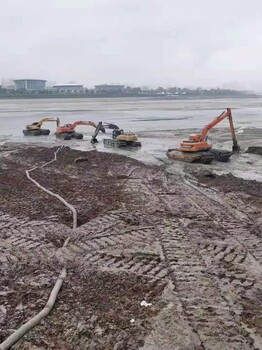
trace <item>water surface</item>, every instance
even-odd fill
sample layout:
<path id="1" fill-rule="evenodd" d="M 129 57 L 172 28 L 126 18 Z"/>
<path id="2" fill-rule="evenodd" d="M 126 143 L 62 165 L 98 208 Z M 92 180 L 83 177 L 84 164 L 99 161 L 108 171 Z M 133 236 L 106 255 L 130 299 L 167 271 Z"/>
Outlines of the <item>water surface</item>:
<path id="1" fill-rule="evenodd" d="M 46 144 L 67 144 L 74 148 L 86 150 L 93 148 L 89 141 L 94 129 L 89 126 L 80 126 L 76 129 L 84 134 L 84 140 L 61 141 L 56 139 L 54 135 L 56 124 L 47 122 L 44 126 L 52 131 L 48 137 L 24 137 L 22 131 L 26 125 L 46 117 L 59 117 L 62 123 L 71 123 L 78 120 L 84 120 L 112 122 L 116 124 L 121 128 L 138 133 L 143 146 L 140 150 L 120 150 L 104 149 L 102 141 L 96 147 L 100 150 L 116 152 L 132 156 L 137 159 L 151 163 L 158 163 L 166 158 L 166 150 L 177 146 L 182 139 L 186 139 L 190 132 L 200 132 L 203 127 L 224 111 L 227 107 L 231 107 L 238 138 L 242 148 L 246 149 L 249 145 L 262 145 L 262 99 L 240 99 L 188 100 L 153 100 L 149 98 L 106 98 L 92 99 L 56 99 L 12 100 L 0 100 L 0 144 L 7 141 L 16 142 Z M 231 141 L 227 119 L 216 127 L 209 135 L 216 147 L 231 149 Z M 236 172 L 241 175 L 241 170 L 249 160 L 250 156 L 244 155 L 236 162 L 231 162 L 229 166 L 222 165 L 222 168 L 233 170 L 240 167 Z M 249 175 L 259 179 L 260 173 L 258 167 L 262 168 L 262 164 L 258 160 L 254 166 L 248 163 Z M 105 137 L 110 137 L 110 132 L 105 136 L 99 135 L 100 142 Z M 248 172 L 244 170 L 243 176 Z"/>

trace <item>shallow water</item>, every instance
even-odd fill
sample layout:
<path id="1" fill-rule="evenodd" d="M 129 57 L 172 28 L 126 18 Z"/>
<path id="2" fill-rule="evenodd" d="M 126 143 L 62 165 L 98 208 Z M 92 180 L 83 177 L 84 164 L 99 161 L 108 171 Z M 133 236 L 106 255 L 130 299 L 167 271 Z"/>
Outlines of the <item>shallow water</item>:
<path id="1" fill-rule="evenodd" d="M 156 164 L 166 160 L 166 149 L 178 146 L 180 140 L 186 138 L 190 132 L 200 131 L 208 123 L 224 111 L 226 107 L 231 107 L 238 138 L 243 150 L 252 145 L 262 145 L 262 99 L 231 99 L 197 100 L 157 100 L 137 98 L 101 98 L 99 99 L 73 99 L 19 100 L 0 100 L 0 120 L 1 124 L 0 137 L 0 144 L 7 141 L 16 142 L 46 144 L 66 144 L 78 149 L 87 150 L 95 147 L 99 150 L 122 153 L 143 161 Z M 91 145 L 89 141 L 94 129 L 88 126 L 80 126 L 76 129 L 84 134 L 84 140 L 61 141 L 54 137 L 56 123 L 47 123 L 43 126 L 51 130 L 50 136 L 34 137 L 24 137 L 22 133 L 25 125 L 45 117 L 59 117 L 62 123 L 71 123 L 77 120 L 86 120 L 112 122 L 127 131 L 136 131 L 143 145 L 142 149 L 128 150 L 105 149 L 102 142 L 95 146 Z M 262 168 L 261 157 L 243 154 L 226 165 L 219 163 L 211 166 L 225 171 L 229 170 L 239 176 L 258 179 L 262 181 Z M 214 129 L 209 135 L 216 147 L 231 149 L 231 140 L 227 121 L 225 120 Z M 101 142 L 104 137 L 110 137 L 110 132 L 106 135 L 99 134 L 98 138 Z"/>

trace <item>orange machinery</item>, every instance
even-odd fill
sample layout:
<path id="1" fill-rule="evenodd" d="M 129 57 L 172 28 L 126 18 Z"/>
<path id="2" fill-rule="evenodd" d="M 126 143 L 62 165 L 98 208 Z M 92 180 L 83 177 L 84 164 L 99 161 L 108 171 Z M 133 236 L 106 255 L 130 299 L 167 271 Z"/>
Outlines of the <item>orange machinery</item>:
<path id="1" fill-rule="evenodd" d="M 66 140 L 68 140 L 72 138 L 81 139 L 83 139 L 83 134 L 75 132 L 75 128 L 79 125 L 89 125 L 94 127 L 95 129 L 97 126 L 97 124 L 91 121 L 77 121 L 71 124 L 66 124 L 62 126 L 61 127 L 58 122 L 58 125 L 58 126 L 56 130 L 56 136 L 64 138 Z M 104 132 L 106 131 L 100 130 Z"/>
<path id="2" fill-rule="evenodd" d="M 231 109 L 227 108 L 228 109 L 221 114 L 221 115 L 216 118 L 210 123 L 205 126 L 201 134 L 192 134 L 190 135 L 188 140 L 182 142 L 181 141 L 179 150 L 183 152 L 192 152 L 207 151 L 211 149 L 212 145 L 211 144 L 207 142 L 207 137 L 209 130 L 215 127 L 215 126 L 226 118 L 228 118 L 230 127 L 231 134 L 233 142 L 232 150 L 233 152 L 237 152 L 241 149 L 238 145 L 235 133 L 232 116 Z"/>
<path id="3" fill-rule="evenodd" d="M 207 142 L 207 137 L 209 130 L 216 126 L 219 123 L 227 117 L 229 121 L 231 134 L 233 142 L 232 150 L 234 153 L 239 152 L 240 148 L 238 145 L 235 133 L 232 116 L 230 107 L 220 115 L 216 118 L 210 123 L 205 126 L 201 134 L 191 134 L 188 140 L 180 142 L 180 148 L 168 149 L 166 154 L 168 158 L 175 160 L 183 161 L 188 162 L 198 162 L 207 164 L 213 161 L 213 159 L 224 162 L 228 161 L 232 154 L 232 152 L 227 150 L 217 149 L 212 149 L 212 144 Z"/>
<path id="4" fill-rule="evenodd" d="M 75 132 L 75 128 L 79 125 L 89 125 L 95 128 L 94 134 L 92 136 L 91 141 L 92 143 L 96 143 L 98 142 L 97 138 L 96 138 L 99 132 L 105 133 L 106 128 L 107 129 L 120 129 L 115 124 L 111 123 L 105 123 L 101 122 L 101 121 L 97 124 L 91 121 L 77 121 L 71 124 L 65 124 L 64 126 L 60 126 L 60 122 L 58 118 L 58 126 L 56 130 L 56 136 L 61 137 L 65 140 L 70 140 L 71 138 L 82 139 L 83 139 L 83 134 Z"/>

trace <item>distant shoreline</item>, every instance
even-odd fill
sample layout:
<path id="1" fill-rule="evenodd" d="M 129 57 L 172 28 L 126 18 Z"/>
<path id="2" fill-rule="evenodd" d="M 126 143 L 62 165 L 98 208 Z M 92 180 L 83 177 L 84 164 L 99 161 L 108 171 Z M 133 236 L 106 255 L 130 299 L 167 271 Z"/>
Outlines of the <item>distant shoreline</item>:
<path id="1" fill-rule="evenodd" d="M 262 95 L 258 95 L 254 94 L 250 95 L 231 95 L 203 96 L 167 96 L 145 95 L 99 95 L 94 96 L 80 95 L 44 95 L 38 94 L 40 95 L 12 95 L 8 96 L 0 95 L 0 100 L 24 100 L 51 99 L 49 100 L 58 99 L 91 99 L 114 98 L 134 98 L 154 100 L 203 100 L 226 99 L 246 99 L 255 98 L 259 99 L 262 98 Z"/>

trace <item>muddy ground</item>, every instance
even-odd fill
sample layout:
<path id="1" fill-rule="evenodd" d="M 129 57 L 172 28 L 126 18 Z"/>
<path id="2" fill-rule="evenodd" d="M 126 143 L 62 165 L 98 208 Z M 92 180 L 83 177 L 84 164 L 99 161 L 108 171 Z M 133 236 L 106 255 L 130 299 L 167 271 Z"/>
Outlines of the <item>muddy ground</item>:
<path id="1" fill-rule="evenodd" d="M 25 176 L 25 170 L 29 169 L 35 166 L 40 166 L 33 172 L 35 180 L 45 185 L 48 189 L 61 195 L 69 202 L 74 204 L 78 212 L 78 226 L 88 221 L 106 211 L 119 208 L 122 198 L 121 190 L 122 182 L 118 179 L 122 177 L 118 172 L 119 165 L 121 166 L 128 167 L 132 164 L 136 164 L 135 160 L 128 160 L 121 156 L 112 156 L 107 153 L 99 153 L 95 151 L 87 152 L 75 151 L 65 147 L 59 152 L 58 161 L 49 165 L 50 166 L 41 169 L 41 165 L 53 158 L 53 154 L 59 148 L 35 148 L 25 151 L 21 150 L 17 152 L 11 157 L 7 157 L 1 165 L 1 186 L 0 209 L 3 208 L 13 215 L 19 217 L 28 217 L 32 220 L 37 219 L 44 219 L 54 215 L 58 216 L 60 222 L 68 225 L 72 224 L 72 220 L 70 212 L 65 210 L 63 205 L 58 201 L 51 198 L 36 187 L 31 184 Z M 112 171 L 112 164 L 115 164 Z"/>
<path id="2" fill-rule="evenodd" d="M 257 147 L 253 146 L 252 146 L 248 148 L 246 152 L 249 153 L 260 155 L 262 155 L 262 147 L 258 146 Z"/>
<path id="3" fill-rule="evenodd" d="M 255 221 L 261 217 L 262 207 L 262 186 L 261 182 L 254 180 L 247 180 L 240 178 L 236 177 L 230 173 L 228 174 L 217 175 L 216 173 L 205 168 L 199 171 L 195 171 L 192 167 L 188 172 L 196 178 L 198 185 L 218 190 L 222 195 L 222 192 L 225 196 L 224 201 L 231 201 L 233 198 L 236 202 L 239 202 L 239 208 L 246 214 Z"/>
<path id="4" fill-rule="evenodd" d="M 18 349 L 115 349 L 167 350 L 182 349 L 262 349 L 262 283 L 262 243 L 259 220 L 261 209 L 261 184 L 254 181 L 241 180 L 230 175 L 217 176 L 207 171 L 195 173 L 194 169 L 184 177 L 181 173 L 168 174 L 164 168 L 148 166 L 126 157 L 108 153 L 75 151 L 65 147 L 58 151 L 57 160 L 41 168 L 44 163 L 52 160 L 56 148 L 31 147 L 26 149 L 9 147 L 1 149 L 0 168 L 0 294 L 0 342 L 43 307 L 62 267 L 67 266 L 68 274 L 53 312 L 13 348 Z M 48 189 L 61 195 L 76 208 L 78 215 L 78 229 L 72 230 L 72 215 L 62 204 L 40 190 L 26 178 L 24 170 L 39 167 L 30 173 L 33 178 Z M 63 247 L 63 243 L 70 236 L 68 247 Z"/>

